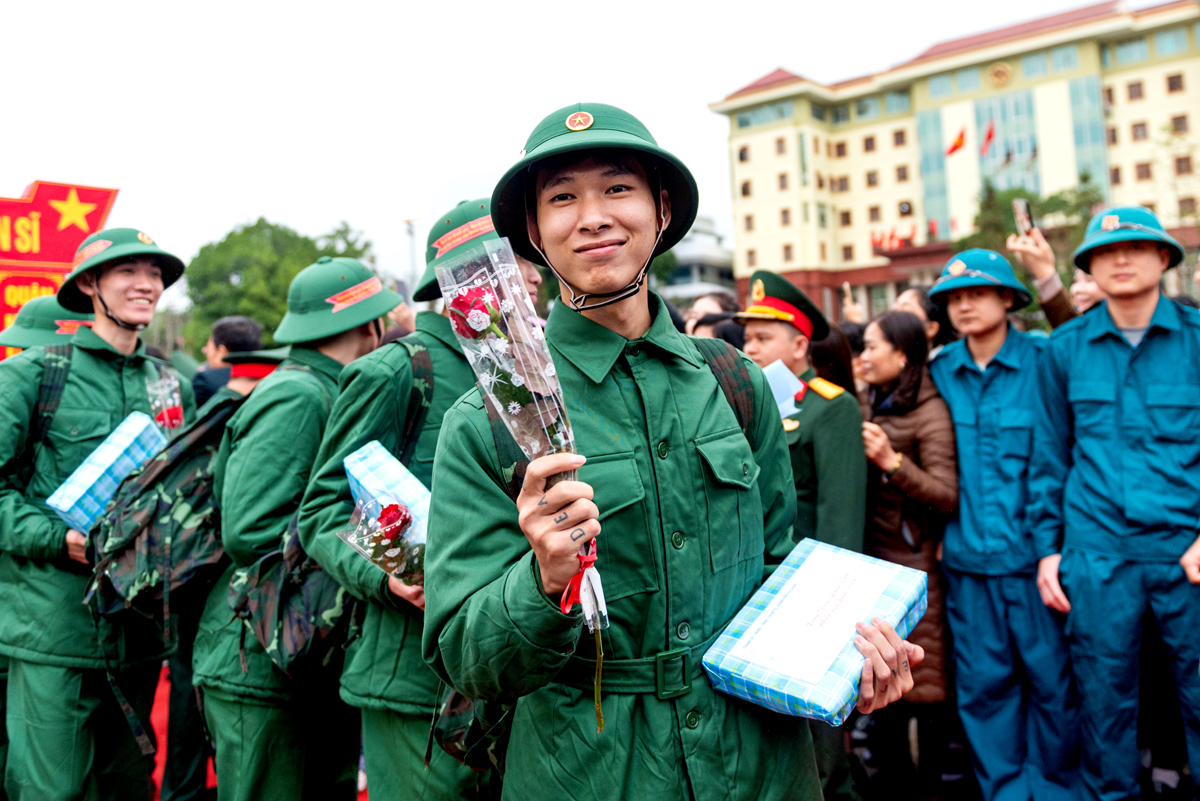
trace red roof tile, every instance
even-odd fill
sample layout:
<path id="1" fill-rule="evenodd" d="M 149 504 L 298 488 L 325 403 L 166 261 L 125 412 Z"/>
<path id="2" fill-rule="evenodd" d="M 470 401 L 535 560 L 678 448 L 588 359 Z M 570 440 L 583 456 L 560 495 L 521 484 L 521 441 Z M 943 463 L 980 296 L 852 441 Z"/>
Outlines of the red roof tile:
<path id="1" fill-rule="evenodd" d="M 736 97 L 765 89 L 780 84 L 795 81 L 804 81 L 805 79 L 782 68 L 776 70 L 727 96 L 727 100 Z"/>
<path id="2" fill-rule="evenodd" d="M 977 48 L 1007 40 L 1031 36 L 1058 28 L 1070 26 L 1117 14 L 1120 10 L 1120 0 L 1108 0 L 1108 1 L 1002 28 L 942 42 L 934 45 L 907 63 L 912 63 L 961 51 Z"/>

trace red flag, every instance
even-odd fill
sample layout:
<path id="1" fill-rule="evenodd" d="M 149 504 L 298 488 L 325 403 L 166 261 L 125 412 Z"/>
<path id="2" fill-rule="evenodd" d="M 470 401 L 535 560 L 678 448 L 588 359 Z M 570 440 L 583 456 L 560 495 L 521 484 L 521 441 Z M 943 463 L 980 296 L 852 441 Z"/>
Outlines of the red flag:
<path id="1" fill-rule="evenodd" d="M 995 124 L 994 119 L 989 121 L 980 153 L 981 157 L 986 156 L 995 137 Z"/>
<path id="2" fill-rule="evenodd" d="M 965 143 L 965 136 L 966 130 L 964 126 L 955 139 L 947 149 L 944 154 L 948 156 L 953 154 L 964 147 Z"/>

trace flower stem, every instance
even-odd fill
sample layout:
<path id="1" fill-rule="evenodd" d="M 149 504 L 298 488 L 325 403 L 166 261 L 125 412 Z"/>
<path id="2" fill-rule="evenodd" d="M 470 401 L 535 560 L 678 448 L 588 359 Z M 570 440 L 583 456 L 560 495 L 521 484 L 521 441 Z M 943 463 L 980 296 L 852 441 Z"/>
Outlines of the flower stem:
<path id="1" fill-rule="evenodd" d="M 604 728 L 604 722 L 601 699 L 601 680 L 603 657 L 603 648 L 602 643 L 601 628 L 597 625 L 594 630 L 596 645 L 596 670 L 594 680 L 594 700 L 597 725 L 597 734 L 601 733 Z"/>

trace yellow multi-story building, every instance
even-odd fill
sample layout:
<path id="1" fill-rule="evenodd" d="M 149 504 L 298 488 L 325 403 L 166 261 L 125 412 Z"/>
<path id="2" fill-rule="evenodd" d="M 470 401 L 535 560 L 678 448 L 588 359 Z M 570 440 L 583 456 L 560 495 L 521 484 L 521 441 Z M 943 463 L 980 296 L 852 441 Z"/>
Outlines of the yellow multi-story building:
<path id="1" fill-rule="evenodd" d="M 837 288 L 847 280 L 872 314 L 882 309 L 909 283 L 930 283 L 950 253 L 950 242 L 972 232 L 984 179 L 1001 189 L 1021 186 L 1044 196 L 1075 187 L 1085 172 L 1111 202 L 1149 205 L 1190 251 L 1198 245 L 1196 199 L 1200 194 L 1200 4 L 1184 0 L 1131 11 L 1117 0 L 934 45 L 913 59 L 885 71 L 825 86 L 780 68 L 709 107 L 730 119 L 729 149 L 735 230 L 735 275 L 742 281 L 757 268 L 783 273 L 807 291 L 833 320 L 841 316 Z"/>

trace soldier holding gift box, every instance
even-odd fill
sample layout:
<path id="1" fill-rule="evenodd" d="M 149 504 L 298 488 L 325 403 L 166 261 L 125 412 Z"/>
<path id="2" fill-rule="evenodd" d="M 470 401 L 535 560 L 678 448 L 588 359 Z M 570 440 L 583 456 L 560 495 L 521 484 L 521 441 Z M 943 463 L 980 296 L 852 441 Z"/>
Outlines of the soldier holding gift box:
<path id="1" fill-rule="evenodd" d="M 122 799 L 150 798 L 150 767 L 106 678 L 104 658 L 88 608 L 70 599 L 82 599 L 90 572 L 85 554 L 86 532 L 71 530 L 49 512 L 44 501 L 132 411 L 151 414 L 167 425 L 190 419 L 195 412 L 191 389 L 170 367 L 147 357 L 137 332 L 149 324 L 162 291 L 181 277 L 185 265 L 138 229 L 106 229 L 87 237 L 76 253 L 75 266 L 56 295 L 60 305 L 76 313 L 96 315 L 92 327 L 80 326 L 66 349 L 34 347 L 0 364 L 0 582 L 0 653 L 10 660 L 6 723 L 11 741 L 4 782 L 10 796 L 59 798 L 90 797 Z M 152 660 L 118 672 L 115 683 L 135 714 L 146 723 L 160 665 Z M 173 381 L 182 406 L 157 412 L 150 398 L 155 387 Z M 52 420 L 39 439 L 39 398 L 58 395 Z M 125 656 L 135 662 L 138 641 L 131 631 Z"/>

